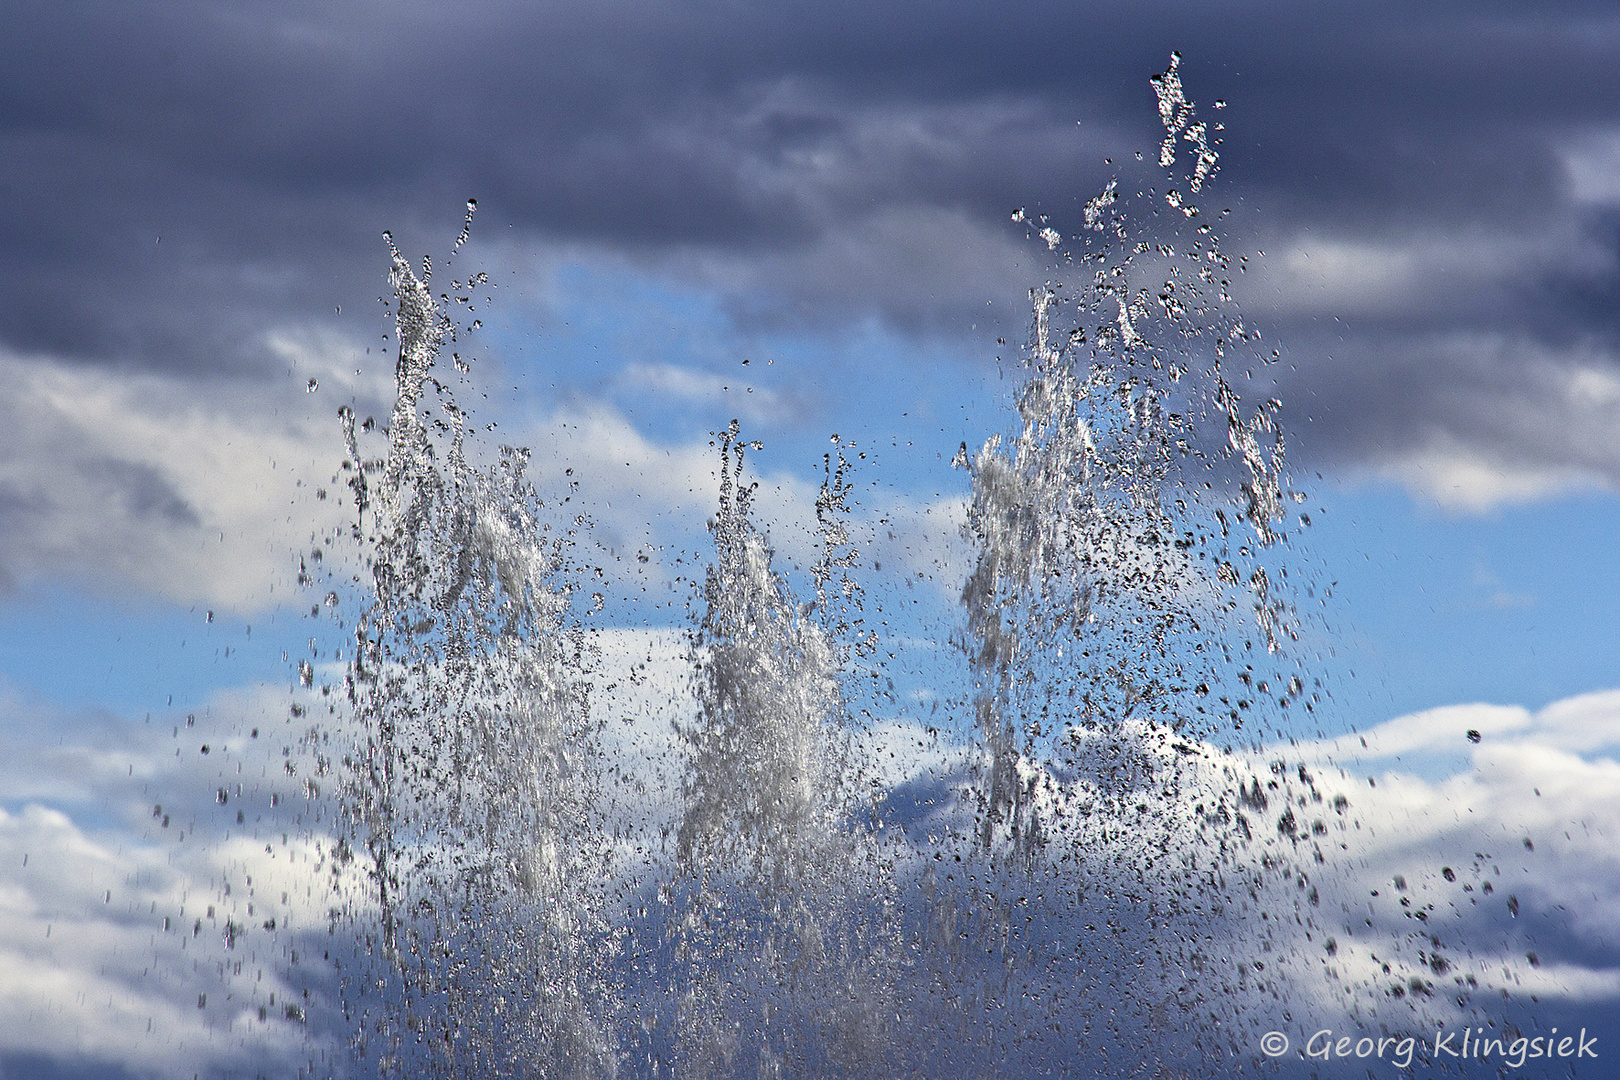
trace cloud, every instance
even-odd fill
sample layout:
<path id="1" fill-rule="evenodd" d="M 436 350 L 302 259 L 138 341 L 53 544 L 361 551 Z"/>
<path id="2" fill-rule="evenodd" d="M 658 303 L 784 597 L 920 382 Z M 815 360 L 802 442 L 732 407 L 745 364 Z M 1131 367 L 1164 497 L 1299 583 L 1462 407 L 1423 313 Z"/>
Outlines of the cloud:
<path id="1" fill-rule="evenodd" d="M 1463 749 L 1469 732 L 1494 735 L 1529 728 L 1532 723 L 1531 715 L 1521 707 L 1478 705 L 1444 706 L 1391 720 L 1362 733 L 1346 735 L 1307 747 L 1305 755 L 1333 760 L 1390 758 L 1421 750 L 1457 751 Z"/>
<path id="2" fill-rule="evenodd" d="M 311 765 L 294 737 L 291 756 L 281 757 L 288 701 L 275 691 L 237 691 L 217 696 L 199 716 L 134 723 L 112 715 L 65 711 L 9 691 L 0 704 L 0 867 L 0 1054 L 9 1061 L 36 1058 L 70 1070 L 125 1069 L 131 1076 L 170 1075 L 219 1067 L 297 1068 L 304 1059 L 342 1051 L 329 1029 L 310 1024 L 311 992 L 324 994 L 326 975 L 319 957 L 327 939 L 331 841 L 304 813 L 310 805 L 282 764 Z"/>
<path id="3" fill-rule="evenodd" d="M 206 389 L 168 375 L 98 372 L 45 359 L 0 355 L 0 375 L 10 388 L 0 415 L 11 434 L 0 454 L 0 537 L 4 543 L 0 572 L 13 589 L 63 579 L 102 594 L 143 594 L 174 602 L 248 613 L 272 605 L 278 585 L 286 596 L 296 563 L 293 552 L 338 511 L 339 499 L 323 505 L 314 492 L 327 486 L 343 454 L 336 418 L 320 405 L 374 388 L 354 380 L 352 349 L 331 341 L 316 349 L 279 334 L 270 344 L 288 365 L 289 376 L 256 386 L 226 380 Z M 309 382 L 324 383 L 327 396 L 306 393 Z"/>
<path id="4" fill-rule="evenodd" d="M 711 437 L 666 443 L 648 437 L 611 404 L 582 398 L 537 419 L 517 435 L 533 449 L 530 472 L 555 514 L 576 507 L 591 519 L 590 533 L 580 538 L 624 556 L 669 545 L 710 559 L 709 540 L 702 534 L 718 507 L 720 474 L 719 444 Z M 959 589 L 964 555 L 953 550 L 963 514 L 960 500 L 921 501 L 891 496 L 868 506 L 856 507 L 850 523 L 857 548 L 875 550 L 880 561 L 892 557 L 911 574 L 921 570 L 948 591 Z M 820 555 L 821 535 L 816 513 L 817 483 L 782 469 L 761 470 L 758 454 L 749 454 L 744 467 L 744 481 L 754 485 L 752 519 L 783 560 L 781 568 L 809 569 Z M 721 383 L 721 377 L 689 372 L 655 371 L 631 366 L 628 379 L 666 381 L 691 394 L 711 395 Z M 625 572 L 643 577 L 675 573 L 668 554 L 644 564 L 624 565 Z"/>
<path id="5" fill-rule="evenodd" d="M 317 1047 L 288 1016 L 289 1005 L 301 1014 L 307 1001 L 277 969 L 277 958 L 243 945 L 229 948 L 220 928 L 231 918 L 247 916 L 212 893 L 211 883 L 229 878 L 258 881 L 256 918 L 277 919 L 288 942 L 295 933 L 325 929 L 323 919 L 287 921 L 289 908 L 276 902 L 278 886 L 304 887 L 308 871 L 277 877 L 278 864 L 248 844 L 223 844 L 181 869 L 160 846 L 131 843 L 129 836 L 92 836 L 62 812 L 33 803 L 14 813 L 0 808 L 0 857 L 8 868 L 0 908 L 0 1045 L 7 1057 L 35 1055 L 62 1063 L 117 1063 L 135 1075 L 173 1075 L 229 1062 L 290 1065 Z M 232 970 L 245 959 L 249 978 L 215 977 L 214 969 Z M 291 855 L 301 862 L 314 862 L 312 851 Z M 256 920 L 245 933 L 264 936 Z"/>
<path id="6" fill-rule="evenodd" d="M 1488 448 L 1467 448 L 1444 436 L 1437 436 L 1430 445 L 1414 450 L 1379 468 L 1379 473 L 1402 484 L 1415 495 L 1426 497 L 1451 511 L 1480 513 L 1502 506 L 1541 501 L 1571 493 L 1605 487 L 1608 479 L 1578 470 L 1542 467 L 1509 458 Z"/>
<path id="7" fill-rule="evenodd" d="M 1620 691 L 1606 690 L 1554 702 L 1534 712 L 1517 706 L 1455 705 L 1396 718 L 1365 732 L 1298 747 L 1300 757 L 1337 776 L 1360 822 L 1338 865 L 1347 870 L 1346 898 L 1376 890 L 1402 898 L 1407 911 L 1428 912 L 1422 930 L 1472 952 L 1469 969 L 1482 985 L 1576 1001 L 1611 1001 L 1620 995 L 1620 958 L 1612 944 L 1620 930 L 1620 903 L 1612 902 L 1620 866 L 1613 840 L 1620 828 Z M 1384 919 L 1385 931 L 1400 930 L 1401 922 Z"/>
<path id="8" fill-rule="evenodd" d="M 1469 319 L 1488 324 L 1490 310 L 1515 301 L 1513 294 L 1529 281 L 1552 274 L 1600 278 L 1616 271 L 1614 256 L 1595 238 L 1567 225 L 1523 233 L 1501 221 L 1447 227 L 1409 226 L 1392 235 L 1377 227 L 1340 232 L 1311 227 L 1296 235 L 1272 238 L 1242 283 L 1242 295 L 1289 319 L 1304 313 L 1359 321 L 1370 316 L 1405 316 L 1436 320 Z"/>
<path id="9" fill-rule="evenodd" d="M 388 415 L 393 390 L 385 353 L 318 329 L 281 327 L 265 336 L 265 349 L 283 368 L 264 380 L 225 376 L 202 386 L 172 373 L 106 372 L 49 358 L 0 354 L 0 374 L 12 389 L 0 411 L 12 435 L 0 452 L 0 583 L 15 591 L 63 581 L 101 595 L 138 595 L 244 614 L 268 609 L 294 593 L 299 551 L 343 525 L 351 514 L 348 491 L 333 480 L 343 457 L 336 404 L 352 404 L 359 417 Z M 669 544 L 707 550 L 704 526 L 718 505 L 719 451 L 706 434 L 692 439 L 690 425 L 671 442 L 653 438 L 607 400 L 578 394 L 542 413 L 509 418 L 499 435 L 534 449 L 529 475 L 539 484 L 555 526 L 587 513 L 590 542 L 626 561 L 633 553 Z M 625 392 L 687 403 L 697 415 L 738 415 L 758 426 L 793 418 L 801 404 L 794 391 L 752 387 L 750 381 L 674 364 L 637 360 L 622 367 L 602 390 L 609 398 Z M 815 484 L 780 469 L 761 472 L 751 456 L 748 476 L 758 483 L 755 518 L 789 560 L 805 568 L 817 558 Z M 667 574 L 662 560 L 624 562 L 632 578 Z M 468 453 L 490 457 L 495 453 L 494 437 L 472 441 Z M 889 508 L 903 517 L 913 513 L 903 498 Z"/>
<path id="10" fill-rule="evenodd" d="M 1334 456 L 1353 475 L 1377 475 L 1399 482 L 1414 494 L 1457 512 L 1476 512 L 1579 493 L 1620 491 L 1620 457 L 1614 450 L 1620 426 L 1614 404 L 1620 397 L 1620 351 L 1598 338 L 1550 346 L 1528 335 L 1423 332 L 1398 345 L 1378 346 L 1372 337 L 1360 331 L 1340 344 L 1341 360 L 1323 370 L 1311 422 L 1292 429 L 1319 452 L 1337 443 Z M 1348 404 L 1361 395 L 1376 395 L 1385 382 L 1412 379 L 1410 394 L 1378 403 Z M 1288 386 L 1304 391 L 1302 381 L 1284 373 L 1282 395 L 1289 400 Z"/>
<path id="11" fill-rule="evenodd" d="M 1041 980 L 1046 935 L 1097 963 L 1085 1002 L 1105 991 L 1117 1007 L 1152 1012 L 1156 978 L 1210 980 L 1211 1004 L 1235 1033 L 1271 1021 L 1270 989 L 1288 987 L 1291 1016 L 1324 1026 L 1457 1022 L 1535 995 L 1551 1007 L 1610 1003 L 1620 994 L 1619 895 L 1620 765 L 1596 752 L 1620 747 L 1620 691 L 1608 690 L 1528 709 L 1465 704 L 1391 720 L 1359 737 L 1235 754 L 1143 726 L 1097 738 L 1097 773 L 1027 774 L 1051 823 L 1025 933 L 1039 963 L 1026 971 L 1015 954 L 1013 978 Z M 348 948 L 328 931 L 331 792 L 308 793 L 329 743 L 307 741 L 284 692 L 248 688 L 216 696 L 191 726 L 182 716 L 140 724 L 11 697 L 4 702 L 7 768 L 0 771 L 0 941 L 6 942 L 0 1052 L 119 1064 L 139 1074 L 244 1060 L 287 1061 L 337 1049 L 344 1032 L 320 1002 L 332 991 L 313 950 Z M 669 721 L 690 719 L 696 707 L 683 631 L 617 629 L 597 634 L 591 701 L 606 766 L 597 795 L 602 836 L 613 835 L 615 902 L 645 903 L 668 857 L 661 839 L 679 818 L 686 761 Z M 878 865 L 910 905 L 938 845 L 973 823 L 974 802 L 960 794 L 975 772 L 978 750 L 903 713 L 855 729 L 856 792 L 898 833 L 878 842 Z M 1151 900 L 1164 925 L 1187 926 L 1191 935 L 1162 972 L 1130 966 L 1130 949 L 1160 941 L 1144 928 L 1141 905 Z M 1461 744 L 1473 754 L 1464 767 L 1423 779 L 1400 767 Z M 1253 959 L 1270 973 L 1233 984 L 1218 973 Z M 1094 980 L 1113 970 L 1132 970 L 1130 989 Z M 1214 806 L 1249 818 L 1242 837 L 1231 818 L 1219 825 Z M 1432 988 L 1407 1000 L 1390 994 L 1416 982 Z M 1170 1027 L 1152 1052 L 1178 1053 Z M 287 1019 L 288 1002 L 310 1010 L 302 1022 Z M 1474 1012 L 1454 1006 L 1453 992 L 1472 996 Z M 901 980 L 924 1009 L 929 995 Z M 1226 885 L 1198 885 L 1212 872 Z M 963 870 L 979 871 L 969 848 Z"/>
<path id="12" fill-rule="evenodd" d="M 1589 134 L 1565 145 L 1561 156 L 1567 175 L 1571 198 L 1580 203 L 1599 206 L 1612 206 L 1620 203 L 1620 134 L 1611 130 Z"/>
<path id="13" fill-rule="evenodd" d="M 647 1 L 534 9 L 507 2 L 452 9 L 262 5 L 230 15 L 183 6 L 136 19 L 116 3 L 84 4 L 73 31 L 32 13 L 19 15 L 0 50 L 4 190 L 0 338 L 12 356 L 41 357 L 120 380 L 132 371 L 165 372 L 198 396 L 281 369 L 276 333 L 363 338 L 387 268 L 378 235 L 390 228 L 406 251 L 445 251 L 468 195 L 485 207 L 463 261 L 545 261 L 630 262 L 766 324 L 841 329 L 872 318 L 910 334 L 957 336 L 986 321 L 1023 324 L 1022 290 L 1054 272 L 1007 218 L 1025 205 L 1073 233 L 1085 201 L 1116 173 L 1148 226 L 1161 182 L 1148 158 L 1160 135 L 1147 78 L 1179 47 L 1188 93 L 1222 123 L 1223 168 L 1211 193 L 1232 253 L 1264 248 L 1248 318 L 1287 347 L 1286 401 L 1313 412 L 1312 436 L 1295 444 L 1315 461 L 1377 466 L 1389 427 L 1421 410 L 1428 423 L 1400 447 L 1456 439 L 1495 477 L 1448 477 L 1465 506 L 1555 493 L 1541 472 L 1578 466 L 1577 438 L 1555 427 L 1539 449 L 1470 421 L 1547 373 L 1535 358 L 1583 339 L 1612 354 L 1617 268 L 1606 237 L 1617 78 L 1601 44 L 1613 25 L 1577 4 L 1524 17 L 1330 4 L 1302 13 L 1267 1 L 1216 12 L 1178 3 L 1100 12 L 1041 2 L 1012 19 L 970 4 L 775 5 L 746 13 Z M 133 472 L 115 456 L 101 498 L 125 500 L 131 513 L 207 516 L 164 471 Z M 1463 379 L 1431 356 L 1437 337 L 1524 343 Z M 41 512 L 24 494 L 6 493 L 10 514 Z"/>
<path id="14" fill-rule="evenodd" d="M 1620 747 L 1620 691 L 1597 691 L 1554 702 L 1533 713 L 1519 706 L 1476 704 L 1447 706 L 1395 718 L 1359 734 L 1351 734 L 1307 745 L 1303 751 L 1307 756 L 1337 761 L 1372 761 L 1426 753 L 1454 753 L 1477 745 L 1476 756 L 1488 746 L 1510 748 L 1521 743 L 1580 753 Z"/>
<path id="15" fill-rule="evenodd" d="M 748 385 L 747 372 L 731 377 L 693 370 L 668 364 L 632 363 L 621 369 L 616 382 L 627 391 L 707 405 L 724 405 L 752 423 L 762 423 L 781 418 L 791 408 L 782 393 Z M 731 392 L 734 384 L 738 393 Z"/>

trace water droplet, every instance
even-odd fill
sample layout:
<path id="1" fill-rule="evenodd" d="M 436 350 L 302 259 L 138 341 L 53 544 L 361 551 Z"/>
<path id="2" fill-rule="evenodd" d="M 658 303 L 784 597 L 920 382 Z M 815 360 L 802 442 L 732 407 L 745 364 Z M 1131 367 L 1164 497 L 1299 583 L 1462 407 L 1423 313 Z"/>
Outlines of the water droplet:
<path id="1" fill-rule="evenodd" d="M 1334 844 L 1314 839 L 1359 824 L 1310 807 L 1349 808 L 1315 770 L 1224 755 L 1211 741 L 1316 704 L 1282 650 L 1296 641 L 1282 520 L 1287 493 L 1275 402 L 1244 403 L 1219 371 L 1195 371 L 1183 343 L 1199 339 L 1239 373 L 1259 356 L 1219 286 L 1226 262 L 1192 203 L 1215 169 L 1214 138 L 1184 98 L 1175 60 L 1155 82 L 1170 157 L 1193 147 L 1173 185 L 1172 236 L 1135 236 L 1115 183 L 1086 205 L 1086 229 L 1070 240 L 1080 283 L 1033 290 L 1034 329 L 1009 427 L 953 462 L 970 472 L 969 563 L 960 640 L 928 642 L 961 668 L 960 709 L 933 699 L 935 762 L 913 779 L 863 742 L 905 707 L 904 662 L 885 663 L 889 612 L 863 600 L 865 572 L 923 580 L 904 521 L 884 522 L 865 551 L 850 518 L 861 454 L 832 436 L 805 575 L 784 572 L 757 517 L 739 423 L 718 434 L 720 495 L 696 587 L 688 640 L 655 676 L 652 654 L 630 671 L 581 625 L 613 589 L 610 563 L 580 554 L 599 541 L 569 466 L 566 515 L 541 502 L 516 452 L 494 449 L 441 376 L 453 309 L 474 291 L 456 282 L 439 295 L 391 248 L 399 359 L 384 461 L 364 457 L 349 413 L 342 473 L 359 506 L 330 561 L 372 596 L 342 605 L 352 627 L 338 724 L 309 708 L 308 739 L 283 767 L 304 786 L 293 814 L 335 810 L 365 830 L 328 848 L 331 867 L 375 867 L 347 914 L 377 942 L 352 984 L 390 1011 L 388 1057 L 421 1032 L 455 1030 L 475 1057 L 549 1053 L 502 1044 L 504 1002 L 532 999 L 537 972 L 558 997 L 543 1019 L 582 1061 L 520 1063 L 536 1074 L 605 1075 L 634 1040 L 759 1076 L 803 1074 L 819 1030 L 894 1053 L 899 1070 L 929 1075 L 934 1033 L 905 1031 L 908 1004 L 944 991 L 934 1015 L 973 1026 L 971 1047 L 1031 1047 L 1030 1075 L 1064 1068 L 1026 1036 L 1027 1008 L 944 1015 L 961 990 L 1038 1001 L 1056 1025 L 1085 1020 L 1079 952 L 1103 971 L 1115 943 L 1218 994 L 1235 970 L 1282 986 L 1294 961 L 1274 957 L 1269 933 L 1183 964 L 1165 951 L 1200 936 L 1193 915 L 1113 933 L 1072 913 L 1154 902 L 1130 876 L 1141 850 L 1259 861 L 1287 872 L 1232 885 L 1226 897 L 1266 920 L 1280 913 L 1335 908 L 1314 883 Z M 1172 1025 L 1159 979 L 1120 985 L 1124 1011 Z M 1185 897 L 1213 887 L 1207 879 L 1155 854 L 1153 889 Z M 603 723 L 595 704 L 645 698 L 631 740 Z M 594 886 L 619 852 L 633 868 L 618 897 Z M 636 583 L 659 579 L 655 545 L 636 539 Z M 678 989 L 684 996 L 674 1025 L 642 1005 Z M 1155 259 L 1188 272 L 1164 288 L 1142 276 Z M 1019 213 L 1033 237 L 1058 251 L 1059 229 Z M 870 950 L 845 944 L 855 924 L 872 927 Z M 1430 992 L 1406 970 L 1394 976 L 1401 994 Z M 913 879 L 907 867 L 930 856 L 940 872 Z M 595 447 L 601 461 L 631 461 L 609 441 Z M 650 958 L 673 953 L 680 972 L 654 971 Z M 313 687 L 312 659 L 297 662 L 300 686 Z M 1178 796 L 1196 787 L 1196 815 Z"/>

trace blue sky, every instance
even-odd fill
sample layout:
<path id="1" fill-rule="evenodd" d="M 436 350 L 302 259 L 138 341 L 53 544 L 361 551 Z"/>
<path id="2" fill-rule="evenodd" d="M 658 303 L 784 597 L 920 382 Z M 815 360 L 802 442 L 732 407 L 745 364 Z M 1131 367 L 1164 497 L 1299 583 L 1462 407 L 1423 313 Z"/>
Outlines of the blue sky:
<path id="1" fill-rule="evenodd" d="M 325 538 L 346 521 L 337 408 L 384 419 L 393 398 L 385 227 L 410 257 L 433 254 L 435 285 L 482 270 L 490 285 L 463 290 L 482 326 L 450 346 L 473 360 L 458 386 L 489 458 L 503 441 L 534 449 L 530 475 L 560 521 L 587 513 L 577 558 L 605 569 L 600 626 L 674 671 L 668 627 L 686 627 L 717 489 L 713 434 L 739 418 L 776 560 L 800 587 L 813 554 L 813 498 L 835 433 L 853 460 L 861 574 L 895 641 L 893 708 L 871 738 L 904 740 L 932 704 L 960 692 L 961 586 L 974 556 L 959 532 L 971 479 L 951 458 L 1010 428 L 1033 286 L 1076 275 L 1012 216 L 1021 207 L 1078 236 L 1084 203 L 1117 176 L 1139 235 L 1166 235 L 1152 76 L 1178 48 L 1188 96 L 1225 129 L 1206 201 L 1233 259 L 1235 306 L 1280 360 L 1233 371 L 1247 401 L 1277 395 L 1291 474 L 1313 524 L 1294 533 L 1286 558 L 1321 599 L 1298 646 L 1329 702 L 1279 738 L 1356 793 L 1381 838 L 1344 857 L 1343 895 L 1533 823 L 1539 857 L 1517 856 L 1526 920 L 1466 925 L 1481 958 L 1534 923 L 1548 962 L 1513 972 L 1559 1015 L 1590 1023 L 1620 997 L 1619 725 L 1620 331 L 1620 23 L 1604 5 L 1437 5 L 1418 12 L 1376 5 L 1152 5 L 1089 13 L 1043 4 L 1012 24 L 977 7 L 622 4 L 330 10 L 289 1 L 242 13 L 230 5 L 83 5 L 76 21 L 20 4 L 0 58 L 0 265 L 12 283 L 0 302 L 0 676 L 0 850 L 29 855 L 0 873 L 15 977 L 1 984 L 0 1072 L 104 1076 L 218 1067 L 271 1044 L 191 1005 L 190 959 L 148 940 L 138 909 L 188 905 L 250 861 L 208 809 L 240 759 L 272 775 L 298 736 L 287 706 L 300 658 L 339 674 L 344 637 L 294 578 L 318 547 L 339 581 L 356 569 Z M 155 803 L 186 808 L 193 846 L 176 848 Z M 467 197 L 479 201 L 469 245 L 448 257 Z M 63 921 L 86 930 L 73 950 L 44 935 Z M 168 1040 L 143 1044 L 145 1019 L 170 1021 Z"/>
<path id="2" fill-rule="evenodd" d="M 966 494 L 967 476 L 949 464 L 958 444 L 974 445 L 1005 426 L 1020 373 L 1018 353 L 1026 329 L 997 321 L 969 329 L 982 354 L 953 339 L 908 337 L 870 319 L 829 334 L 747 329 L 726 310 L 720 297 L 626 271 L 577 263 L 558 266 L 543 305 L 508 292 L 492 310 L 477 343 L 477 414 L 495 424 L 491 443 L 581 402 L 611 408 L 647 443 L 675 447 L 704 441 L 736 414 L 765 446 L 752 460 L 766 474 L 789 474 L 813 488 L 833 432 L 868 456 L 855 472 L 866 501 L 948 499 Z M 1606 630 L 1620 590 L 1609 548 L 1620 504 L 1601 492 L 1579 492 L 1473 510 L 1443 505 L 1367 469 L 1296 477 L 1315 515 L 1293 542 L 1299 556 L 1333 592 L 1318 641 L 1323 672 L 1332 672 L 1341 707 L 1321 719 L 1335 732 L 1434 706 L 1474 700 L 1535 706 L 1620 683 L 1620 656 Z M 282 652 L 298 653 L 324 625 L 267 595 L 244 610 L 144 595 L 98 596 L 66 573 L 16 593 L 1 612 L 8 680 L 56 702 L 140 714 L 244 682 L 289 677 Z M 319 441 L 330 396 L 305 393 L 307 425 Z M 945 623 L 957 616 L 947 587 L 927 615 Z M 678 541 L 696 551 L 707 541 L 686 521 Z M 680 614 L 645 610 L 637 618 L 657 624 Z M 335 455 L 335 419 L 325 437 Z"/>

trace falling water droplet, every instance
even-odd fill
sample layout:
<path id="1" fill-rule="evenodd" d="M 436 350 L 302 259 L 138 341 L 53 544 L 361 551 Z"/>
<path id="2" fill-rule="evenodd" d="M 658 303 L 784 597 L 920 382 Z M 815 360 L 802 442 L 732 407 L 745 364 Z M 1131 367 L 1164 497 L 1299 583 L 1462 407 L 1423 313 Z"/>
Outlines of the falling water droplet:
<path id="1" fill-rule="evenodd" d="M 1287 994 L 1293 956 L 1357 967 L 1364 944 L 1320 935 L 1333 893 L 1317 882 L 1332 830 L 1361 826 L 1312 771 L 1221 752 L 1218 739 L 1319 701 L 1285 652 L 1297 638 L 1282 512 L 1289 489 L 1275 402 L 1243 403 L 1221 366 L 1255 359 L 1219 279 L 1226 261 L 1192 202 L 1215 169 L 1215 140 L 1184 95 L 1177 58 L 1153 84 L 1166 130 L 1163 156 L 1194 149 L 1175 181 L 1171 235 L 1137 237 L 1115 182 L 1085 205 L 1085 277 L 1032 290 L 1032 336 L 1009 429 L 956 456 L 972 482 L 964 540 L 973 546 L 958 631 L 927 643 L 963 689 L 933 697 L 926 765 L 872 748 L 908 724 L 887 612 L 866 598 L 864 577 L 907 560 L 858 546 L 856 454 L 834 434 L 816 504 L 815 559 L 804 576 L 782 570 L 755 509 L 742 425 L 715 434 L 721 475 L 709 555 L 680 554 L 671 573 L 695 588 L 685 639 L 615 675 L 630 634 L 592 624 L 621 597 L 597 544 L 572 467 L 530 481 L 527 451 L 492 447 L 436 370 L 456 325 L 389 238 L 399 359 L 381 459 L 346 413 L 344 479 L 355 496 L 348 553 L 366 594 L 338 604 L 309 557 L 305 584 L 352 645 L 340 692 L 289 712 L 312 734 L 282 765 L 300 813 L 328 808 L 346 831 L 329 860 L 350 884 L 342 912 L 367 946 L 335 1012 L 368 1017 L 364 1050 L 381 1069 L 427 1078 L 496 1075 L 1061 1075 L 1080 1033 L 1128 1021 L 1156 1032 L 1183 1024 L 1169 1000 L 1238 1002 L 1259 981 L 1273 998 Z M 1215 906 L 1258 917 L 1260 930 L 1204 949 Z M 1154 1048 L 1117 1039 L 1110 1050 L 1138 1057 L 1115 1072 L 1164 1073 Z M 651 544 L 637 551 L 638 582 L 657 570 Z M 540 495 L 551 483 L 566 488 L 566 517 Z M 1052 250 L 1062 234 L 1016 214 Z M 607 724 L 625 701 L 643 712 Z"/>

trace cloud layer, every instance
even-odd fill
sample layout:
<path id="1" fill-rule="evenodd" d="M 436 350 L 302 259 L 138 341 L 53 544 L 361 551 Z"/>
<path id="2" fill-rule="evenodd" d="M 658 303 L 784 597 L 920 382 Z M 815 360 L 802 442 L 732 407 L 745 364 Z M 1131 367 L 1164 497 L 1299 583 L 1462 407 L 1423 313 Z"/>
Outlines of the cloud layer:
<path id="1" fill-rule="evenodd" d="M 120 4 L 82 4 L 72 28 L 32 8 L 19 13 L 0 51 L 4 189 L 0 342 L 11 360 L 95 379 L 161 378 L 185 406 L 256 395 L 286 371 L 286 340 L 353 343 L 375 334 L 385 228 L 409 251 L 443 250 L 465 197 L 481 199 L 488 265 L 521 271 L 560 260 L 634 267 L 713 294 L 744 319 L 836 331 L 866 319 L 984 349 L 966 327 L 993 318 L 1018 331 L 1023 289 L 1050 273 L 1007 216 L 1025 205 L 1075 232 L 1082 203 L 1115 174 L 1127 190 L 1159 184 L 1150 159 L 1159 134 L 1146 79 L 1179 47 L 1188 94 L 1226 127 L 1214 199 L 1230 208 L 1228 250 L 1267 253 L 1236 286 L 1253 319 L 1286 349 L 1287 367 L 1256 377 L 1278 383 L 1299 448 L 1315 462 L 1371 469 L 1461 510 L 1620 484 L 1610 403 L 1619 373 L 1614 302 L 1620 271 L 1608 239 L 1618 201 L 1605 176 L 1620 125 L 1610 53 L 1620 22 L 1587 4 L 1541 5 L 1534 14 L 1316 4 L 1308 18 L 1288 6 L 1258 2 L 1219 12 L 1176 2 L 1100 12 L 1042 3 L 1010 20 L 971 5 L 777 5 L 740 12 L 722 4 L 367 6 L 321 9 L 290 1 L 240 10 L 193 2 L 134 17 Z M 161 464 L 106 451 L 86 494 L 177 534 L 202 527 L 212 508 Z M 14 539 L 57 549 L 62 570 L 96 562 L 37 502 L 55 443 L 73 437 L 74 419 L 43 411 L 6 493 Z M 231 483 L 258 485 L 246 464 Z"/>
<path id="2" fill-rule="evenodd" d="M 1197 976 L 1209 991 L 1231 982 L 1207 1003 L 1221 1031 L 1245 1038 L 1277 1023 L 1351 1030 L 1382 1022 L 1395 1030 L 1516 1019 L 1533 1001 L 1545 1022 L 1620 999 L 1620 868 L 1613 839 L 1620 828 L 1620 690 L 1559 701 L 1540 710 L 1464 704 L 1387 722 L 1364 737 L 1236 755 L 1209 746 L 1142 739 L 1139 779 L 1123 780 L 1115 746 L 1107 784 L 1072 778 L 1052 786 L 1051 868 L 1037 867 L 1039 933 L 1096 960 L 1131 947 L 1149 910 L 1174 923 L 1175 882 L 1215 872 L 1221 884 L 1183 898 L 1200 912 L 1186 962 L 1265 959 L 1249 981 Z M 0 1056 L 154 1075 L 248 1060 L 286 1064 L 343 1054 L 344 1027 L 333 1010 L 332 958 L 347 959 L 354 923 L 329 924 L 325 909 L 357 883 L 330 890 L 330 797 L 320 797 L 322 746 L 304 739 L 282 693 L 223 693 L 194 721 L 169 717 L 153 728 L 89 714 L 52 713 L 62 741 L 45 754 L 55 783 L 42 789 L 35 768 L 12 767 L 0 774 L 0 916 L 6 927 Z M 616 896 L 645 905 L 666 854 L 660 840 L 680 819 L 685 760 L 669 721 L 690 722 L 693 706 L 682 634 L 614 630 L 598 638 L 594 701 L 611 770 L 598 807 L 614 837 Z M 881 861 L 898 884 L 926 874 L 929 851 L 971 811 L 951 793 L 971 772 L 972 754 L 941 739 L 923 716 L 903 711 L 862 733 L 854 747 L 883 820 L 913 836 Z M 1113 987 L 1117 1007 L 1152 1012 L 1154 979 L 1184 976 L 1142 970 L 1133 991 Z M 4 705 L 7 731 L 39 729 L 43 705 L 12 696 Z M 1211 799 L 1249 816 L 1248 842 L 1210 823 Z M 15 734 L 7 761 L 40 760 Z M 1163 1054 L 1189 1053 L 1165 1027 Z M 1284 986 L 1290 993 L 1286 1019 L 1269 995 Z M 1157 808 L 1146 816 L 1132 807 L 1151 790 Z M 1309 786 L 1292 783 L 1296 767 L 1315 773 Z M 1118 939 L 1095 936 L 1105 916 Z M 1477 1004 L 1461 1010 L 1449 999 L 1461 993 Z"/>

